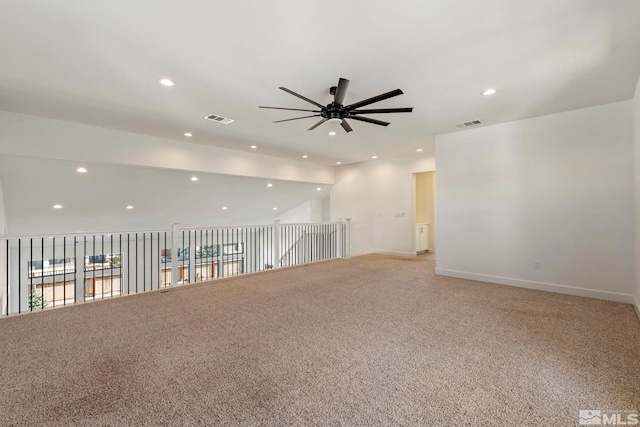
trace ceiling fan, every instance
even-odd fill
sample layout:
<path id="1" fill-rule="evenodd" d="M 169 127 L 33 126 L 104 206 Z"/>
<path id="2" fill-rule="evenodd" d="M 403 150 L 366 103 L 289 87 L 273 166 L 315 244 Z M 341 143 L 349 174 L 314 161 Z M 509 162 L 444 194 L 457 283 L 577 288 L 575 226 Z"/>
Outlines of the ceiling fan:
<path id="1" fill-rule="evenodd" d="M 334 96 L 334 100 L 326 106 L 320 104 L 288 89 L 284 87 L 278 88 L 318 107 L 318 110 L 290 108 L 258 106 L 261 108 L 312 112 L 317 114 L 289 119 L 274 121 L 277 123 L 308 118 L 315 117 L 322 117 L 318 122 L 307 130 L 313 130 L 325 122 L 332 123 L 340 123 L 342 127 L 347 133 L 353 130 L 345 119 L 350 119 L 383 126 L 388 126 L 390 123 L 366 117 L 362 117 L 361 114 L 404 113 L 412 112 L 413 108 L 393 108 L 371 109 L 359 109 L 361 107 L 372 104 L 404 93 L 399 89 L 397 89 L 344 107 L 343 103 L 349 84 L 349 80 L 340 77 L 338 85 L 330 88 L 329 93 Z"/>

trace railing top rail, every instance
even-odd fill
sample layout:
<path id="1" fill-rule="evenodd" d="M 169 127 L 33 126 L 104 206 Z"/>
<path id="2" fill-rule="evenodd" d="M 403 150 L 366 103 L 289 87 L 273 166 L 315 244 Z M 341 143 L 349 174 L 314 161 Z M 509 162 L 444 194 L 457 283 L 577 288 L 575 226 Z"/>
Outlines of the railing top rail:
<path id="1" fill-rule="evenodd" d="M 64 233 L 39 233 L 17 234 L 10 234 L 0 235 L 0 241 L 22 239 L 45 238 L 52 238 L 65 237 L 102 235 L 106 236 L 111 235 L 119 235 L 164 232 L 171 232 L 172 228 L 160 228 L 156 229 L 124 230 L 79 231 Z M 175 231 L 195 231 L 238 229 L 255 228 L 271 228 L 276 224 L 249 225 L 212 226 L 200 227 L 177 227 Z M 280 224 L 279 227 L 292 226 L 307 226 L 334 225 L 345 224 L 345 222 L 325 222 L 323 223 L 288 223 Z"/>
<path id="2" fill-rule="evenodd" d="M 55 238 L 59 237 L 103 235 L 105 236 L 114 235 L 137 234 L 146 233 L 167 232 L 171 232 L 170 227 L 165 229 L 154 229 L 132 230 L 108 231 L 81 231 L 65 233 L 45 233 L 23 234 L 8 234 L 0 235 L 0 240 L 30 239 L 31 238 Z"/>
<path id="3" fill-rule="evenodd" d="M 322 225 L 333 225 L 346 224 L 343 222 L 324 222 L 320 223 L 281 223 L 280 225 L 281 227 L 286 226 L 305 226 L 309 225 L 313 226 Z"/>
<path id="4" fill-rule="evenodd" d="M 192 227 L 179 227 L 178 230 L 191 231 L 209 230 L 216 229 L 233 229 L 254 228 L 258 228 L 262 227 L 267 228 L 272 227 L 276 224 L 270 223 L 272 224 L 252 225 L 241 225 L 219 226 Z M 280 227 L 289 226 L 302 226 L 323 225 L 344 224 L 344 222 L 329 222 L 327 223 L 280 223 L 279 225 Z"/>
<path id="5" fill-rule="evenodd" d="M 232 229 L 255 228 L 266 228 L 273 227 L 275 224 L 262 224 L 260 225 L 241 225 L 219 226 L 215 226 L 193 227 L 180 227 L 176 229 L 179 231 L 184 231 L 217 230 Z"/>

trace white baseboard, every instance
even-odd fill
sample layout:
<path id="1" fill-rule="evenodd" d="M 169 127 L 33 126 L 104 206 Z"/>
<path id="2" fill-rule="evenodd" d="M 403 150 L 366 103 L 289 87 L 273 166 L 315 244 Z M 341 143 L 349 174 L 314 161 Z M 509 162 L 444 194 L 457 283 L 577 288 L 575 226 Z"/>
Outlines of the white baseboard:
<path id="1" fill-rule="evenodd" d="M 417 257 L 416 252 L 407 252 L 395 251 L 377 250 L 373 250 L 374 253 L 379 254 L 395 256 L 404 257 Z"/>
<path id="2" fill-rule="evenodd" d="M 533 281 L 497 276 L 474 273 L 440 268 L 436 268 L 436 274 L 441 275 L 479 281 L 524 288 L 578 296 L 632 304 L 639 310 L 637 303 L 633 295 L 575 287 L 557 284 Z"/>
<path id="3" fill-rule="evenodd" d="M 640 298 L 636 298 L 635 301 L 634 307 L 639 321 L 640 321 Z"/>

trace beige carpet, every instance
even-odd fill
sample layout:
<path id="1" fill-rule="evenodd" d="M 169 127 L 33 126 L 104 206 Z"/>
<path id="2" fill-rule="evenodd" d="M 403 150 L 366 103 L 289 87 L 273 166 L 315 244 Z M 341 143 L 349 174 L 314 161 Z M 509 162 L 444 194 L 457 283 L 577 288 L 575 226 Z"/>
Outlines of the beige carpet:
<path id="1" fill-rule="evenodd" d="M 156 292 L 20 316 L 0 319 L 0 425 L 331 425 L 577 425 L 579 409 L 637 410 L 640 406 L 640 323 L 629 305 L 434 276 L 434 261 L 371 255 L 186 287 L 162 293 Z"/>

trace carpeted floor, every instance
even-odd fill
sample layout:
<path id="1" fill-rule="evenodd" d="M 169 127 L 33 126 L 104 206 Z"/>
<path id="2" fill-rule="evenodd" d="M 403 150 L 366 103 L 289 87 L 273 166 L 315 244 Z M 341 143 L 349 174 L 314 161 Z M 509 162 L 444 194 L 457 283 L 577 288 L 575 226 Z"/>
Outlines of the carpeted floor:
<path id="1" fill-rule="evenodd" d="M 0 319 L 0 425 L 326 425 L 509 425 L 576 425 L 580 409 L 638 410 L 640 406 L 640 323 L 630 305 L 435 276 L 435 261 L 424 258 L 408 259 L 371 255 L 237 278 L 14 317 Z"/>

